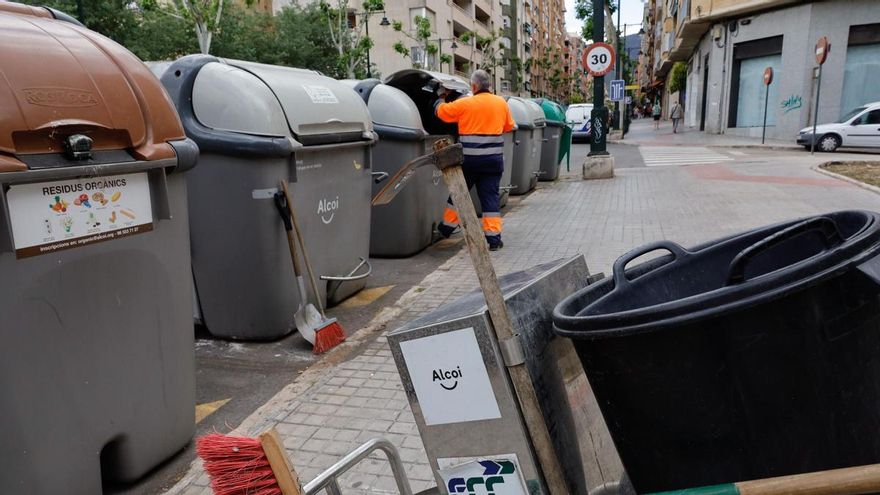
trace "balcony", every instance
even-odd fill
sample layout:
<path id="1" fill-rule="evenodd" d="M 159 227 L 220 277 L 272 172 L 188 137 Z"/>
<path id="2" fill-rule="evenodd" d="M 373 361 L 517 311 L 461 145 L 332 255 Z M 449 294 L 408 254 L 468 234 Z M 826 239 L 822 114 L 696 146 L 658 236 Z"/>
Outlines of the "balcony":
<path id="1" fill-rule="evenodd" d="M 779 8 L 798 3 L 803 3 L 799 0 L 691 0 L 692 6 L 691 5 L 693 19 L 698 22 L 712 22 L 731 17 L 738 17 L 758 12 Z"/>

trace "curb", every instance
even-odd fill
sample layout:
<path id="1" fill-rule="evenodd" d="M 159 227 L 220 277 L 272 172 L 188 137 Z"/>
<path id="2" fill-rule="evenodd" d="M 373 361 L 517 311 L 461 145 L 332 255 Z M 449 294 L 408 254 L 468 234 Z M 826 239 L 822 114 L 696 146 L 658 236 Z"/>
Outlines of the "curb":
<path id="1" fill-rule="evenodd" d="M 811 169 L 817 172 L 836 179 L 849 183 L 880 195 L 880 187 L 874 186 L 857 180 L 850 177 L 835 173 L 824 169 L 825 166 L 835 164 L 865 163 L 880 164 L 880 161 L 849 162 L 834 161 L 830 162 L 827 162 L 811 167 Z"/>
<path id="2" fill-rule="evenodd" d="M 714 144 L 704 145 L 695 143 L 693 144 L 674 143 L 667 146 L 676 147 L 698 146 L 712 148 L 727 148 L 734 149 L 738 148 L 751 149 L 761 149 L 779 151 L 800 151 L 802 147 L 787 145 L 771 145 L 749 144 Z M 643 144 L 636 141 L 629 141 L 616 139 L 612 140 L 608 139 L 606 143 L 621 145 L 642 146 Z"/>

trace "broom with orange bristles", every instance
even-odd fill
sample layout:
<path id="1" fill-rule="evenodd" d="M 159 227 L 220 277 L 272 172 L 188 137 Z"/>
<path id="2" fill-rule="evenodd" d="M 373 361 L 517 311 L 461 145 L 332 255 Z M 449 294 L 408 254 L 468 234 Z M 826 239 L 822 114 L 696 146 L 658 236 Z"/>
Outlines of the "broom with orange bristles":
<path id="1" fill-rule="evenodd" d="M 286 181 L 281 181 L 281 185 L 289 210 L 301 254 L 309 276 L 310 284 L 315 295 L 315 301 L 320 314 L 315 314 L 315 308 L 307 304 L 305 308 L 307 320 L 315 321 L 315 332 L 313 352 L 318 355 L 335 347 L 345 341 L 346 335 L 342 327 L 335 318 L 327 318 L 309 259 Z M 307 297 L 303 293 L 302 298 Z"/>
<path id="2" fill-rule="evenodd" d="M 203 460 L 204 468 L 211 480 L 211 487 L 215 495 L 302 495 L 301 485 L 285 453 L 282 443 L 273 428 L 261 434 L 258 438 L 236 437 L 214 433 L 198 438 L 196 448 L 198 456 Z"/>

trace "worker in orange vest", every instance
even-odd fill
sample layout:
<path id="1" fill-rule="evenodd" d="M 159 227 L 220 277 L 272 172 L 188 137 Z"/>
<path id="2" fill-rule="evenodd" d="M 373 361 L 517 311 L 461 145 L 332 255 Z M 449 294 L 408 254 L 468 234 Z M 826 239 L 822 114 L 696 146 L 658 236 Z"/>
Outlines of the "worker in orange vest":
<path id="1" fill-rule="evenodd" d="M 471 77 L 471 89 L 474 95 L 455 99 L 444 87 L 438 89 L 439 98 L 435 106 L 435 112 L 439 119 L 448 123 L 457 123 L 464 156 L 463 169 L 468 189 L 475 185 L 482 209 L 482 225 L 490 250 L 498 250 L 504 246 L 501 239 L 502 223 L 500 212 L 500 180 L 504 168 L 503 157 L 503 133 L 512 131 L 516 127 L 505 99 L 491 93 L 492 78 L 485 70 L 475 70 Z M 449 197 L 441 225 L 437 228 L 443 236 L 448 238 L 459 227 L 459 218 Z"/>

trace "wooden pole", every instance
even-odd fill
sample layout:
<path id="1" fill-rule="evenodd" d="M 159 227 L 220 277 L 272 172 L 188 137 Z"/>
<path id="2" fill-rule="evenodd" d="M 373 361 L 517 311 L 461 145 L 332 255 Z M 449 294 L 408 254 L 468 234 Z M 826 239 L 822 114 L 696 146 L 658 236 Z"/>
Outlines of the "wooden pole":
<path id="1" fill-rule="evenodd" d="M 486 302 L 489 314 L 496 337 L 499 343 L 511 338 L 519 338 L 514 335 L 511 322 L 507 311 L 481 226 L 476 214 L 460 165 L 443 168 L 443 176 L 457 211 L 469 254 L 478 277 Z M 509 374 L 514 386 L 529 434 L 549 490 L 551 495 L 566 495 L 569 491 L 563 477 L 562 470 L 552 445 L 548 429 L 544 420 L 532 382 L 524 363 L 512 366 L 508 365 Z"/>

